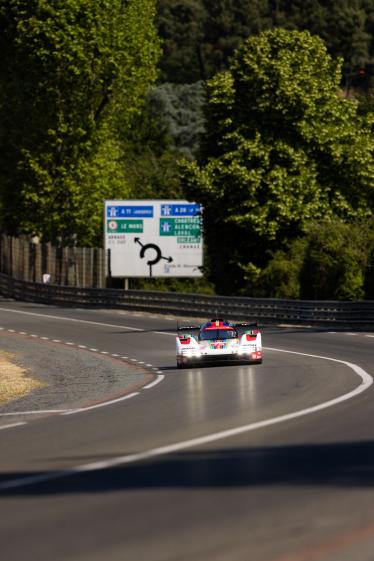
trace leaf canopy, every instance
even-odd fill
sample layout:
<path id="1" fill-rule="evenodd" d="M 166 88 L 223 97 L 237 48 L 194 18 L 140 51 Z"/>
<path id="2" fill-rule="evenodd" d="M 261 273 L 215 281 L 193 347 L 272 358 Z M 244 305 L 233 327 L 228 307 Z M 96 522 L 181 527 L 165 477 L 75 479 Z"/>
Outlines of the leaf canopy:
<path id="1" fill-rule="evenodd" d="M 47 239 L 68 238 L 72 233 L 85 243 L 92 242 L 101 213 L 102 198 L 126 194 L 126 184 L 121 166 L 121 139 L 118 130 L 130 129 L 133 118 L 142 106 L 148 87 L 156 80 L 156 66 L 159 55 L 159 43 L 154 26 L 155 0 L 49 0 L 2 0 L 0 4 L 0 47 L 2 54 L 0 65 L 0 191 L 2 210 L 1 227 L 14 234 L 34 231 Z"/>
<path id="2" fill-rule="evenodd" d="M 236 53 L 229 70 L 215 76 L 208 84 L 207 133 L 200 164 L 187 164 L 185 178 L 192 196 L 199 196 L 206 208 L 208 244 L 212 253 L 211 260 L 220 290 L 226 291 L 232 288 L 232 270 L 239 288 L 243 280 L 242 269 L 250 263 L 258 267 L 266 266 L 270 251 L 275 251 L 303 232 L 310 220 L 336 216 L 349 220 L 354 217 L 371 215 L 374 209 L 373 137 L 370 128 L 357 114 L 357 104 L 337 95 L 342 62 L 331 60 L 322 41 L 309 33 L 277 29 L 249 38 Z M 222 253 L 224 262 L 233 264 L 230 274 L 224 272 L 225 266 L 219 267 Z M 224 235 L 218 251 L 216 240 L 219 231 Z"/>

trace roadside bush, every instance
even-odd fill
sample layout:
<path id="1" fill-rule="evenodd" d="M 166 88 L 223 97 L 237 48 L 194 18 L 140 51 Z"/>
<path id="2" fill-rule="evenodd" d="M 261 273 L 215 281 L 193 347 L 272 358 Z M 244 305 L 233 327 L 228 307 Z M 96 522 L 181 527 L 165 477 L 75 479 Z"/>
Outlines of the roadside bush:
<path id="1" fill-rule="evenodd" d="M 303 265 L 300 276 L 301 290 L 301 297 L 305 299 L 321 299 L 356 300 L 365 298 L 365 278 L 373 245 L 373 229 L 372 224 L 357 223 L 353 224 L 348 224 L 336 219 L 315 223 L 310 226 L 307 236 L 308 241 Z"/>
<path id="2" fill-rule="evenodd" d="M 241 293 L 259 297 L 324 300 L 354 300 L 374 298 L 374 222 L 348 224 L 338 219 L 332 219 L 327 221 L 310 223 L 304 237 L 296 239 L 284 250 L 279 250 L 275 252 L 263 270 L 252 265 L 245 268 L 246 288 Z"/>
<path id="3" fill-rule="evenodd" d="M 307 238 L 295 239 L 290 245 L 287 251 L 280 250 L 275 252 L 265 269 L 264 268 L 258 278 L 257 287 L 254 287 L 253 294 L 258 297 L 284 298 L 299 299 L 301 294 L 300 276 L 304 261 L 307 244 Z"/>

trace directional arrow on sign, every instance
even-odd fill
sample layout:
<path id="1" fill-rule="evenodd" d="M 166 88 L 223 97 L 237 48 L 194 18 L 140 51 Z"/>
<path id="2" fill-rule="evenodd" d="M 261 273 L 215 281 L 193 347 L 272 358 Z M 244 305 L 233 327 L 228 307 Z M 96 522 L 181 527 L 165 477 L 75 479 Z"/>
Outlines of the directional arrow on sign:
<path id="1" fill-rule="evenodd" d="M 147 263 L 150 269 L 150 275 L 152 278 L 152 267 L 156 264 L 162 259 L 168 261 L 169 263 L 173 262 L 173 258 L 171 256 L 167 257 L 163 257 L 161 250 L 157 245 L 153 244 L 142 244 L 140 238 L 136 237 L 133 241 L 141 246 L 140 254 L 140 258 L 143 259 L 147 250 L 153 250 L 156 252 L 156 256 L 152 259 L 148 260 Z"/>

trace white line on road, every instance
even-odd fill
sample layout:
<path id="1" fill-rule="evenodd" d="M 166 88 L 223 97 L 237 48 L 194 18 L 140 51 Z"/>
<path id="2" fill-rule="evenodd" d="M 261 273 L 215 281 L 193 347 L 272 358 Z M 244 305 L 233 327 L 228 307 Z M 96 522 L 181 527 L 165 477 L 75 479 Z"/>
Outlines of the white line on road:
<path id="1" fill-rule="evenodd" d="M 72 475 L 111 468 L 120 465 L 124 465 L 146 460 L 153 458 L 207 444 L 278 424 L 321 411 L 353 398 L 365 391 L 373 384 L 373 378 L 359 366 L 353 363 L 328 357 L 273 348 L 267 348 L 267 350 L 326 360 L 341 364 L 350 368 L 360 377 L 361 383 L 353 390 L 336 398 L 320 404 L 291 413 L 221 431 L 192 439 L 174 443 L 137 453 L 119 457 L 108 460 L 80 465 L 68 470 L 58 471 L 45 474 L 6 481 L 0 484 L 0 491 L 27 486 L 38 483 L 64 478 Z"/>
<path id="2" fill-rule="evenodd" d="M 125 396 L 108 401 L 97 404 L 90 406 L 73 410 L 70 410 L 62 413 L 62 415 L 73 415 L 75 414 L 84 412 L 95 409 L 108 406 L 122 401 L 127 400 L 140 394 L 138 393 L 140 392 L 135 392 Z"/>
<path id="3" fill-rule="evenodd" d="M 122 329 L 134 331 L 144 331 L 143 329 L 129 326 L 110 324 L 101 322 L 97 322 L 89 320 L 85 320 L 67 317 L 32 312 L 28 312 L 20 310 L 16 310 L 4 308 L 0 308 L 0 311 L 15 313 L 32 316 L 45 318 L 50 319 L 54 319 L 73 322 L 104 326 L 104 327 L 108 327 Z"/>
<path id="4" fill-rule="evenodd" d="M 26 424 L 26 422 L 20 422 L 16 423 L 13 423 L 8 425 L 0 426 L 0 430 L 4 430 L 10 428 L 14 428 L 18 426 L 21 426 Z"/>
<path id="5" fill-rule="evenodd" d="M 159 375 L 154 381 L 147 385 L 142 388 L 145 389 L 150 389 L 152 388 L 164 380 L 165 376 L 166 375 Z"/>
<path id="6" fill-rule="evenodd" d="M 63 413 L 70 410 L 66 409 L 52 409 L 50 410 L 40 410 L 24 411 L 14 412 L 0 413 L 0 417 L 10 416 L 31 415 L 44 414 Z"/>

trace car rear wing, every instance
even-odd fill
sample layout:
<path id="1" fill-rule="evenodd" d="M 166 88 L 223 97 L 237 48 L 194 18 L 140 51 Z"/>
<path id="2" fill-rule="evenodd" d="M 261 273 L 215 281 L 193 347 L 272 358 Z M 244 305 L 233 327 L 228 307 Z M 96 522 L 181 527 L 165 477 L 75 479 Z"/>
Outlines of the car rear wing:
<path id="1" fill-rule="evenodd" d="M 192 326 L 187 326 L 179 327 L 178 325 L 177 330 L 179 332 L 188 332 L 186 333 L 193 331 L 199 331 L 200 329 L 200 327 Z"/>

